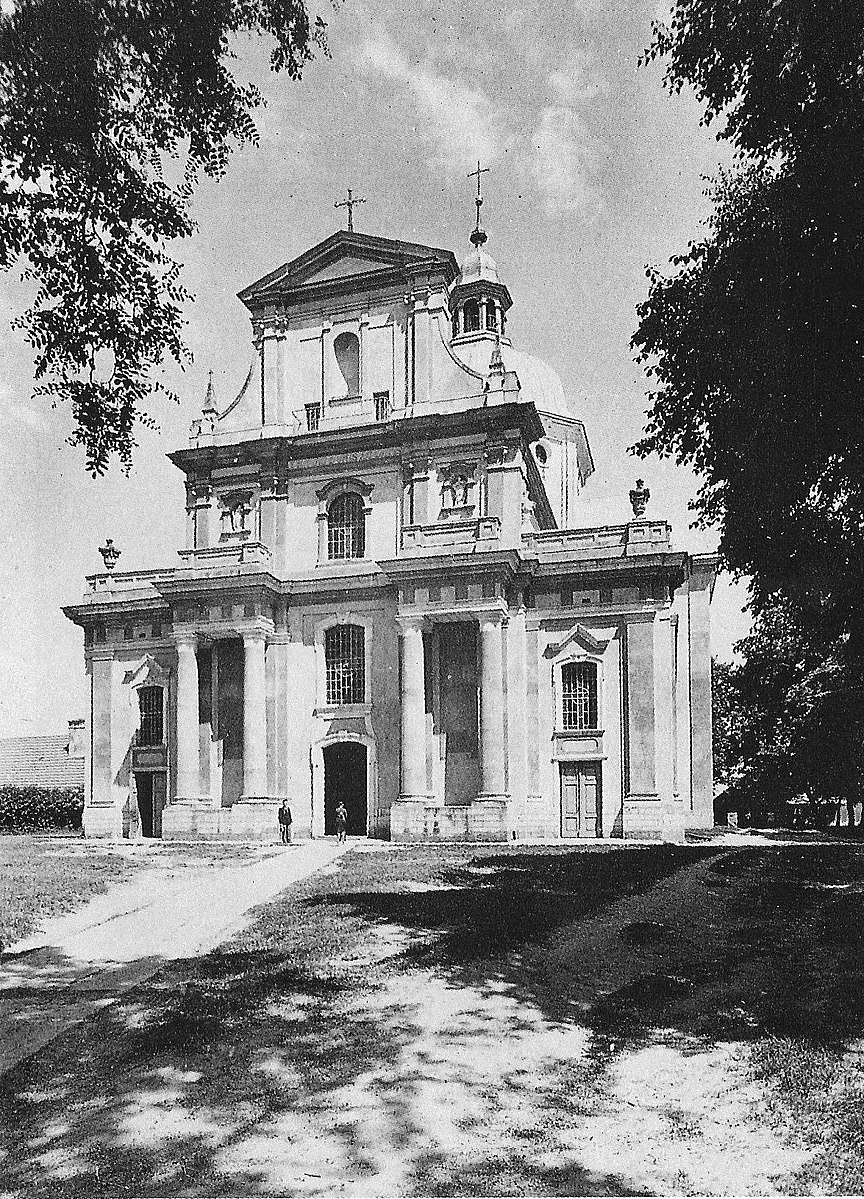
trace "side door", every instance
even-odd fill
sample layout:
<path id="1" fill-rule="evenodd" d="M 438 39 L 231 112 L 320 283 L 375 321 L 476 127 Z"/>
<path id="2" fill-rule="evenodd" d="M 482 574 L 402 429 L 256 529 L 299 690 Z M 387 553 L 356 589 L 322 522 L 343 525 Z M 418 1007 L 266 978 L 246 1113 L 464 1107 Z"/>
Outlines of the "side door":
<path id="1" fill-rule="evenodd" d="M 578 765 L 578 790 L 579 828 L 578 837 L 583 838 L 595 838 L 602 835 L 601 817 L 600 762 L 583 762 Z"/>
<path id="2" fill-rule="evenodd" d="M 561 837 L 567 839 L 576 839 L 580 836 L 579 803 L 579 785 L 578 764 L 573 762 L 561 762 L 560 767 L 561 809 Z"/>

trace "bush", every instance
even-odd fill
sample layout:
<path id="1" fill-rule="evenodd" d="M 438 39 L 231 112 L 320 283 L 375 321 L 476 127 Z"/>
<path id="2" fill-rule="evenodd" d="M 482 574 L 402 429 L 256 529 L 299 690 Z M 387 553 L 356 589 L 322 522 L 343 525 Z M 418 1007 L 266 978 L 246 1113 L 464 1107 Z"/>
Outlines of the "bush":
<path id="1" fill-rule="evenodd" d="M 80 830 L 84 803 L 83 788 L 47 788 L 32 786 L 0 785 L 0 829 L 14 831 L 29 831 L 49 829 L 67 829 Z"/>

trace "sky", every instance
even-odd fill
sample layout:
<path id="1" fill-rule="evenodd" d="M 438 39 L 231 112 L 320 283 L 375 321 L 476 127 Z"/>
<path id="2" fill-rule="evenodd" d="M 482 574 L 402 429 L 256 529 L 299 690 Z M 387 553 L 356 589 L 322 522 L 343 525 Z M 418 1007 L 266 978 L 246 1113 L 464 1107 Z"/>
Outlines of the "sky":
<path id="1" fill-rule="evenodd" d="M 723 147 L 701 126 L 694 98 L 665 93 L 659 68 L 637 66 L 655 18 L 665 15 L 656 0 L 428 0 L 347 0 L 317 9 L 328 23 L 330 57 L 318 56 L 297 84 L 268 70 L 265 42 L 237 44 L 237 72 L 260 85 L 268 104 L 256 116 L 261 144 L 238 149 L 223 180 L 203 182 L 193 203 L 197 234 L 173 247 L 192 295 L 186 332 L 194 364 L 164 372 L 181 396 L 181 404 L 153 404 L 159 432 L 142 429 L 130 477 L 116 467 L 96 481 L 84 469 L 83 453 L 68 446 L 69 412 L 32 399 L 32 354 L 9 320 L 25 301 L 23 285 L 11 274 L 0 280 L 0 410 L 5 418 L 0 447 L 0 629 L 0 737 L 55 732 L 86 711 L 82 634 L 60 611 L 83 594 L 85 576 L 103 568 L 97 549 L 110 536 L 122 551 L 118 571 L 176 564 L 185 533 L 183 477 L 164 455 L 185 443 L 212 368 L 218 404 L 228 404 L 242 384 L 252 356 L 250 324 L 236 291 L 327 237 L 345 222 L 333 205 L 350 187 L 367 201 L 354 212 L 357 230 L 447 247 L 463 258 L 474 219 L 472 168 L 483 160 L 487 244 L 514 299 L 507 330 L 514 344 L 551 363 L 561 376 L 575 414 L 585 422 L 597 470 L 584 490 L 584 526 L 624 522 L 630 514 L 628 493 L 638 475 L 652 491 L 647 515 L 672 521 L 675 548 L 701 552 L 716 548 L 717 533 L 690 528 L 697 482 L 688 471 L 654 459 L 640 462 L 627 452 L 645 423 L 647 381 L 629 346 L 649 264 L 664 264 L 697 236 L 706 211 L 703 180 L 727 160 Z M 728 660 L 735 641 L 747 632 L 743 586 L 721 576 L 715 589 L 712 634 L 715 655 Z"/>

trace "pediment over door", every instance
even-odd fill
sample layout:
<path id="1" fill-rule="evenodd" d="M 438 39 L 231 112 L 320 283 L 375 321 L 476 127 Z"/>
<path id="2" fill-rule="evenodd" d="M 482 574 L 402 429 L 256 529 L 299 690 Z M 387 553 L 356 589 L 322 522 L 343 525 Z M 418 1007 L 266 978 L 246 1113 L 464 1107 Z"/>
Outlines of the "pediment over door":
<path id="1" fill-rule="evenodd" d="M 559 657 L 567 651 L 578 648 L 593 655 L 601 655 L 609 645 L 610 638 L 599 639 L 592 635 L 584 626 L 577 624 L 564 639 L 557 643 L 549 645 L 544 654 L 545 658 L 554 659 Z"/>

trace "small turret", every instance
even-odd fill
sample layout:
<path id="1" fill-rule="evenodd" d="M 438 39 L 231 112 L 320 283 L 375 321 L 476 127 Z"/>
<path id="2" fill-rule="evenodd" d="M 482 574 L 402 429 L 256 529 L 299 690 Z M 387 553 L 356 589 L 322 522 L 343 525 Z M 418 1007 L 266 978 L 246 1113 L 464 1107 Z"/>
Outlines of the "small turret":
<path id="1" fill-rule="evenodd" d="M 489 168 L 482 168 L 479 162 L 476 171 L 470 173 L 469 177 L 477 176 L 476 225 L 469 238 L 473 247 L 463 262 L 459 276 L 452 286 L 449 301 L 454 339 L 486 337 L 493 341 L 504 335 L 507 312 L 513 303 L 507 287 L 501 282 L 496 262 L 485 248 L 487 234 L 481 222 L 483 199 L 481 192 L 481 176 Z"/>

